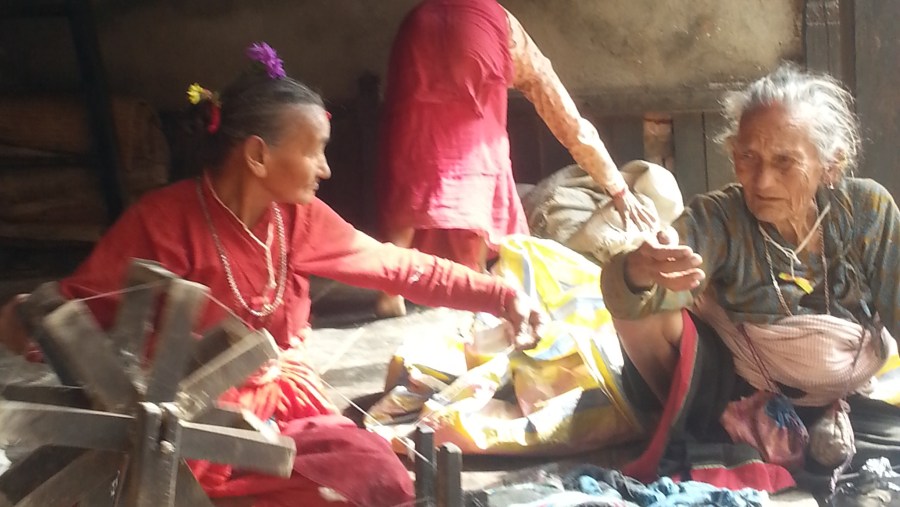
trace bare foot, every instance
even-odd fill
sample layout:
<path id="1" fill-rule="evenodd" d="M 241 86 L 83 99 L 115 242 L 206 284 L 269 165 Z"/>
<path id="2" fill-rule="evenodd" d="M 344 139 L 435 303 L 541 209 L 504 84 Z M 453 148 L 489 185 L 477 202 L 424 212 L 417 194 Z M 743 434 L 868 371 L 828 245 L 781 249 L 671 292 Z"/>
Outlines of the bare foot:
<path id="1" fill-rule="evenodd" d="M 383 293 L 377 299 L 375 307 L 375 314 L 380 318 L 388 318 L 406 316 L 406 309 L 405 302 L 402 296 Z"/>

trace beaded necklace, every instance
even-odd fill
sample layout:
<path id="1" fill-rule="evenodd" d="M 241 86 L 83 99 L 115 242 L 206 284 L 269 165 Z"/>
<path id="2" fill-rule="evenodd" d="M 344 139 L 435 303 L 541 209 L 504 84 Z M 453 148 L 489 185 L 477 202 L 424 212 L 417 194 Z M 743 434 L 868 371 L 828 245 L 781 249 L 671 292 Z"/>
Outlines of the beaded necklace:
<path id="1" fill-rule="evenodd" d="M 247 227 L 219 198 L 206 175 L 197 179 L 196 188 L 201 207 L 215 244 L 218 255 L 225 271 L 227 282 L 237 302 L 252 315 L 258 318 L 263 318 L 272 314 L 283 302 L 287 268 L 287 252 L 285 240 L 285 229 L 282 215 L 279 207 L 274 202 L 271 206 L 277 232 L 280 253 L 278 278 L 276 282 L 271 252 L 271 223 L 265 243 L 256 237 Z M 253 241 L 262 247 L 265 252 L 268 280 L 264 293 L 265 301 L 260 309 L 254 309 L 247 302 L 239 290 L 223 245 L 211 217 L 202 188 L 204 181 L 217 202 L 238 222 Z M 270 295 L 274 288 L 274 298 Z"/>

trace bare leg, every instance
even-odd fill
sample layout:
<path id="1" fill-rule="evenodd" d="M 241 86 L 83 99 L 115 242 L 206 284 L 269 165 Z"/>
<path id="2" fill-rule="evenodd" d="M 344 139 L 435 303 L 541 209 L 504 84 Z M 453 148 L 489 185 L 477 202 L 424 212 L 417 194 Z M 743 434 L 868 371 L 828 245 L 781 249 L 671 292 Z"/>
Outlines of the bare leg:
<path id="1" fill-rule="evenodd" d="M 383 318 L 397 317 L 406 315 L 406 309 L 404 300 L 402 296 L 382 292 L 379 296 L 376 302 L 375 312 L 378 317 Z M 411 227 L 391 231 L 387 235 L 387 241 L 403 248 L 411 248 L 415 234 L 415 229 Z"/>
<path id="2" fill-rule="evenodd" d="M 678 352 L 683 330 L 683 318 L 680 310 L 652 315 L 638 320 L 624 320 L 614 319 L 614 325 L 618 333 L 623 349 L 648 385 L 664 405 L 679 356 Z"/>
<path id="3" fill-rule="evenodd" d="M 480 273 L 487 273 L 487 257 L 489 252 L 489 248 L 486 241 L 480 236 L 474 233 L 468 231 L 452 230 L 453 240 L 449 241 L 447 246 L 449 250 L 445 254 L 450 260 L 468 267 Z"/>
<path id="4" fill-rule="evenodd" d="M 487 271 L 486 264 L 487 266 L 487 257 L 489 250 L 488 246 L 486 241 L 482 240 L 481 243 L 481 247 L 479 251 L 477 260 L 479 268 L 478 271 L 483 272 Z"/>

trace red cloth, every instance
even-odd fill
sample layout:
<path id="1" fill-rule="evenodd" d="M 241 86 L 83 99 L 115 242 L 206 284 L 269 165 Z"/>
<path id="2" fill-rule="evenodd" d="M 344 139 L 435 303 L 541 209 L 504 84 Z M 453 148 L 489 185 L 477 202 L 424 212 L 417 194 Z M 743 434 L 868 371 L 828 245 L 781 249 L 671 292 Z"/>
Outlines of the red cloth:
<path id="1" fill-rule="evenodd" d="M 771 493 L 775 493 L 795 487 L 796 483 L 790 473 L 783 467 L 758 461 L 751 461 L 729 468 L 724 466 L 696 468 L 692 468 L 690 474 L 692 480 L 707 483 L 717 487 L 737 490 L 748 487 Z"/>
<path id="2" fill-rule="evenodd" d="M 195 180 L 181 182 L 151 193 L 129 208 L 97 245 L 88 259 L 68 278 L 61 282 L 62 293 L 68 298 L 85 298 L 120 290 L 131 258 L 155 260 L 178 276 L 210 287 L 210 294 L 255 328 L 267 328 L 284 352 L 275 370 L 261 372 L 239 388 L 225 393 L 222 401 L 240 404 L 264 420 L 273 418 L 282 430 L 297 418 L 331 414 L 334 409 L 319 387 L 319 379 L 303 358 L 302 340 L 307 329 L 310 305 L 308 275 L 318 275 L 353 285 L 400 294 L 413 301 L 425 305 L 446 305 L 465 310 L 499 312 L 513 292 L 502 281 L 428 255 L 377 242 L 357 231 L 318 199 L 307 205 L 279 205 L 285 220 L 285 237 L 288 244 L 288 271 L 283 305 L 267 318 L 255 318 L 239 305 L 232 294 L 208 224 L 202 212 Z M 228 257 L 238 287 L 247 301 L 264 287 L 267 276 L 262 249 L 250 240 L 236 219 L 214 199 L 206 185 L 201 185 L 201 191 Z M 226 467 L 204 463 L 193 463 L 195 473 L 207 489 L 224 488 L 232 472 Z M 118 297 L 100 297 L 86 301 L 104 329 L 112 325 Z M 226 313 L 216 304 L 208 304 L 201 317 L 200 329 L 216 324 Z M 381 467 L 400 466 L 392 453 L 372 454 Z M 253 232 L 259 237 L 264 237 L 273 213 L 267 212 Z M 341 470 L 343 447 L 332 455 L 335 470 Z M 271 479 L 288 490 L 297 486 L 293 479 Z M 277 269 L 279 246 L 276 241 L 272 248 Z M 323 454 L 316 463 L 325 466 L 327 459 Z M 316 505 L 312 503 L 294 501 L 298 505 Z M 345 442 L 347 448 L 352 447 L 352 439 Z M 229 491 L 240 492 L 239 486 Z M 365 477 L 362 484 L 372 482 Z"/>
<path id="3" fill-rule="evenodd" d="M 414 489 L 408 472 L 394 456 L 389 445 L 383 438 L 358 428 L 349 420 L 340 416 L 320 416 L 291 421 L 283 431 L 295 441 L 297 454 L 291 479 L 285 484 L 286 480 L 255 474 L 244 475 L 209 491 L 211 497 L 247 495 L 256 497 L 255 507 L 290 507 L 322 504 L 318 485 L 325 484 L 355 505 L 376 507 L 401 505 L 412 500 Z M 343 503 L 330 503 L 326 505 L 347 505 Z"/>
<path id="4" fill-rule="evenodd" d="M 283 351 L 276 365 L 266 368 L 249 379 L 238 389 L 231 389 L 222 395 L 220 402 L 225 405 L 237 405 L 253 411 L 254 415 L 264 421 L 272 419 L 278 424 L 280 430 L 295 419 L 336 412 L 336 408 L 325 396 L 323 387 L 318 376 L 310 366 L 304 363 L 304 346 L 299 346 Z"/>
<path id="5" fill-rule="evenodd" d="M 425 0 L 406 17 L 394 41 L 388 68 L 385 103 L 383 111 L 379 216 L 384 232 L 411 227 L 415 229 L 463 229 L 473 231 L 494 246 L 506 234 L 529 232 L 513 178 L 507 129 L 507 91 L 512 81 L 512 63 L 509 53 L 509 26 L 505 10 L 494 0 Z"/>

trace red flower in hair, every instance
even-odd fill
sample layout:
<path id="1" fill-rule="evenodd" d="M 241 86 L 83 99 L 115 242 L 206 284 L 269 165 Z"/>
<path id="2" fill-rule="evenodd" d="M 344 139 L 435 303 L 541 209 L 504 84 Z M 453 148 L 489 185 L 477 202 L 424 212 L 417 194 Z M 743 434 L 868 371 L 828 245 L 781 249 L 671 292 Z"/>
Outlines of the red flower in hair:
<path id="1" fill-rule="evenodd" d="M 207 132 L 211 134 L 215 134 L 219 130 L 221 119 L 221 114 L 220 109 L 218 105 L 211 101 L 209 103 L 209 118 L 207 124 Z"/>

